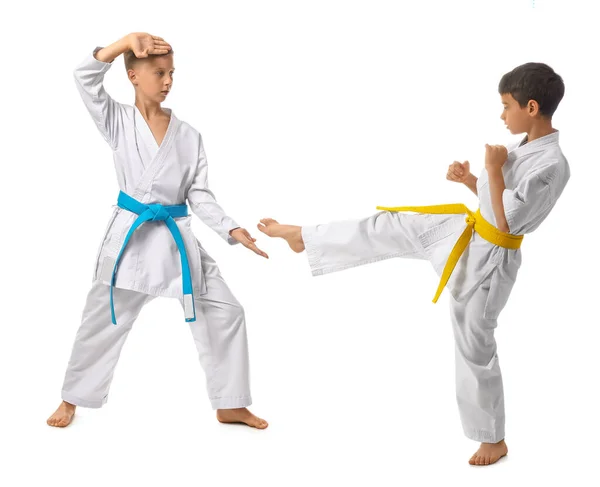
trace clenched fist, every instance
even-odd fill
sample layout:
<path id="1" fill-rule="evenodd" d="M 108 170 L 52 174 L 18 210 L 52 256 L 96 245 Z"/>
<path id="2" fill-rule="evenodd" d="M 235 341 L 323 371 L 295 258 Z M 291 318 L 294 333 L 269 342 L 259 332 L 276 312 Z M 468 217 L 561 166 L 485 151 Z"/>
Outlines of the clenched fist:
<path id="1" fill-rule="evenodd" d="M 465 183 L 470 175 L 470 165 L 469 161 L 464 161 L 466 162 L 462 163 L 455 161 L 449 166 L 446 178 L 451 181 L 461 183 Z"/>
<path id="2" fill-rule="evenodd" d="M 486 144 L 485 165 L 486 169 L 497 169 L 502 167 L 506 161 L 508 155 L 507 148 L 501 145 L 490 145 Z"/>

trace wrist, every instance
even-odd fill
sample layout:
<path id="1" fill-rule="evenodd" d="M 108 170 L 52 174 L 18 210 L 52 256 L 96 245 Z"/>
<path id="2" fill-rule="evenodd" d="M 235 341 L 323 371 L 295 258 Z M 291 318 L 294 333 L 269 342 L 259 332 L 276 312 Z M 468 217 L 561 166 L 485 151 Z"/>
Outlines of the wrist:
<path id="1" fill-rule="evenodd" d="M 495 164 L 487 164 L 486 163 L 485 168 L 488 173 L 495 173 L 502 172 L 502 166 Z"/>
<path id="2" fill-rule="evenodd" d="M 122 52 L 123 53 L 127 51 L 131 50 L 132 40 L 132 35 L 134 34 L 128 34 L 119 40 L 118 43 L 119 47 Z"/>

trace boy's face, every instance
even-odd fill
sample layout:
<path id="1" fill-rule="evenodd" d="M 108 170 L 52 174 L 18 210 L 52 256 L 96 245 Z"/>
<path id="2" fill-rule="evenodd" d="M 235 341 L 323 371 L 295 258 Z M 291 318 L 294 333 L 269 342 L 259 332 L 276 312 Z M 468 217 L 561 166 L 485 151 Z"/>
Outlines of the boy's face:
<path id="1" fill-rule="evenodd" d="M 172 86 L 173 81 L 174 63 L 172 54 L 160 56 L 151 56 L 135 66 L 134 69 L 129 70 L 130 79 L 135 85 L 137 91 L 141 91 L 145 97 L 153 100 L 161 104 L 165 99 Z"/>
<path id="2" fill-rule="evenodd" d="M 517 134 L 529 132 L 535 117 L 538 113 L 538 103 L 531 99 L 523 109 L 511 94 L 501 94 L 501 100 L 504 107 L 501 116 L 506 126 L 512 134 Z"/>

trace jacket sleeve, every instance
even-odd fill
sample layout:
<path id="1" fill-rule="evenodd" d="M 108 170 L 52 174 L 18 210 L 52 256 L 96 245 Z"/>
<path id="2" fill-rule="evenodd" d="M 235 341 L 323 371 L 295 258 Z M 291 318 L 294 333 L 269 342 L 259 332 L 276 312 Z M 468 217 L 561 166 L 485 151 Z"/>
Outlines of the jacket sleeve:
<path id="1" fill-rule="evenodd" d="M 556 203 L 556 199 L 566 183 L 561 175 L 561 165 L 554 160 L 528 173 L 518 184 L 514 189 L 505 189 L 503 193 L 503 202 L 506 219 L 511 233 L 517 229 L 521 228 L 539 218 L 543 218 L 549 209 Z"/>
<path id="2" fill-rule="evenodd" d="M 95 58 L 95 54 L 103 47 L 96 47 L 75 69 L 73 74 L 75 79 L 77 88 L 86 107 L 101 134 L 114 151 L 117 146 L 117 136 L 121 113 L 121 105 L 110 97 L 103 85 L 104 76 L 113 64 L 102 62 Z"/>
<path id="3" fill-rule="evenodd" d="M 204 223 L 231 245 L 240 243 L 229 235 L 230 230 L 241 227 L 233 219 L 226 215 L 225 211 L 217 202 L 214 193 L 208 188 L 208 166 L 201 135 L 199 138 L 199 155 L 195 175 L 187 195 L 187 199 L 194 214 L 200 218 Z"/>

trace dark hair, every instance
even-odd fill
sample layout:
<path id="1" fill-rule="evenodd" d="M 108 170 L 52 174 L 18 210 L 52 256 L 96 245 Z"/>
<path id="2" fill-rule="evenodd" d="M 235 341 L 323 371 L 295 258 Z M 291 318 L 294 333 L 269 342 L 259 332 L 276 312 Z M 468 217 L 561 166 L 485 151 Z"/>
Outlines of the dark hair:
<path id="1" fill-rule="evenodd" d="M 125 52 L 123 56 L 126 70 L 132 69 L 137 64 L 153 58 L 154 57 L 171 55 L 175 53 L 172 49 L 168 53 L 162 54 L 151 54 L 147 56 L 149 57 L 143 58 L 137 58 L 132 50 L 130 50 Z"/>
<path id="2" fill-rule="evenodd" d="M 507 73 L 501 78 L 498 89 L 500 94 L 511 94 L 523 109 L 529 100 L 535 100 L 539 105 L 539 110 L 542 115 L 551 118 L 558 106 L 564 95 L 565 88 L 562 78 L 552 68 L 545 64 L 531 62 L 519 66 Z"/>

